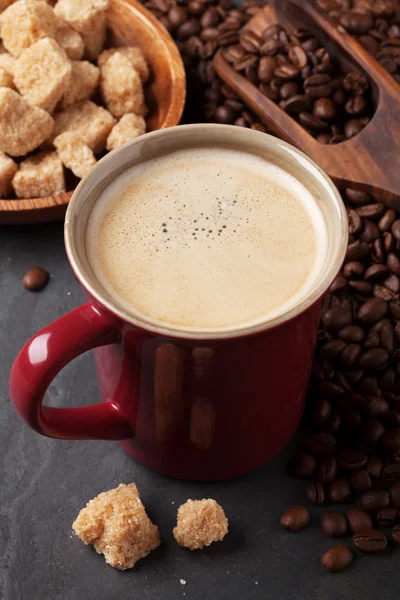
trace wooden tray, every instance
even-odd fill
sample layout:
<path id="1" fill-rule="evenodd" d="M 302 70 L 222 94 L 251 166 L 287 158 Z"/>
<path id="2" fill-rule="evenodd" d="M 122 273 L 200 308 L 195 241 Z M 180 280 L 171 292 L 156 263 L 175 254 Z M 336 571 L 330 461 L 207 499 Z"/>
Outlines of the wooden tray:
<path id="1" fill-rule="evenodd" d="M 184 107 L 186 91 L 185 71 L 178 49 L 167 31 L 148 10 L 134 0 L 111 0 L 111 5 L 106 15 L 112 43 L 114 46 L 133 45 L 141 48 L 149 64 L 152 75 L 150 85 L 146 87 L 146 100 L 150 109 L 150 116 L 147 122 L 149 131 L 177 125 L 179 123 Z M 28 224 L 61 220 L 64 215 L 73 191 L 52 196 L 30 199 L 0 200 L 0 224 Z"/>
<path id="2" fill-rule="evenodd" d="M 218 74 L 276 135 L 298 147 L 316 162 L 333 180 L 339 187 L 350 187 L 368 192 L 376 199 L 395 209 L 400 211 L 400 170 L 399 166 L 400 144 L 400 129 L 398 119 L 400 108 L 400 86 L 391 76 L 352 36 L 337 27 L 307 0 L 271 0 L 270 4 L 257 13 L 247 24 L 245 28 L 259 35 L 268 26 L 279 23 L 290 32 L 297 27 L 305 27 L 312 32 L 336 59 L 344 71 L 361 71 L 368 75 L 372 83 L 372 90 L 375 106 L 374 116 L 365 128 L 357 135 L 336 145 L 323 145 L 309 135 L 304 128 L 226 62 L 220 51 L 214 59 L 214 67 Z"/>

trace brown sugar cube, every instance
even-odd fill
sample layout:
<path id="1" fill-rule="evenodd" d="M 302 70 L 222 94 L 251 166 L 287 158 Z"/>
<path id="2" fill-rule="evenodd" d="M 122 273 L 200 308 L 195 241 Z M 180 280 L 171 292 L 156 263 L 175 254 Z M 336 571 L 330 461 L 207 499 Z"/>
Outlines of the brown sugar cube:
<path id="1" fill-rule="evenodd" d="M 0 88 L 0 149 L 13 156 L 23 156 L 30 152 L 42 144 L 51 134 L 54 126 L 54 122 L 51 116 L 45 111 L 37 107 L 32 106 L 27 102 L 16 92 L 8 88 Z"/>
<path id="2" fill-rule="evenodd" d="M 190 499 L 178 508 L 177 525 L 172 532 L 178 544 L 192 550 L 197 549 L 201 549 L 205 546 L 209 546 L 213 542 L 222 540 L 228 532 L 228 521 L 222 508 L 214 499 L 192 500 Z"/>
<path id="3" fill-rule="evenodd" d="M 100 87 L 103 97 L 108 109 L 115 117 L 119 118 L 128 113 L 133 113 L 141 116 L 145 116 L 146 110 L 144 99 L 142 83 L 139 74 L 133 67 L 127 57 L 123 56 L 120 52 L 116 52 L 106 60 L 100 68 L 101 73 L 100 78 Z"/>
<path id="4" fill-rule="evenodd" d="M 13 76 L 14 71 L 17 60 L 17 59 L 10 54 L 6 52 L 0 52 L 0 67 L 8 73 Z"/>
<path id="5" fill-rule="evenodd" d="M 0 150 L 0 198 L 7 198 L 12 190 L 12 180 L 14 176 L 18 169 L 17 164 L 9 157 L 4 153 Z"/>
<path id="6" fill-rule="evenodd" d="M 0 87 L 3 87 L 14 88 L 13 80 L 13 76 L 0 66 Z"/>
<path id="7" fill-rule="evenodd" d="M 56 137 L 53 143 L 64 165 L 68 168 L 79 178 L 83 178 L 86 174 L 97 162 L 95 157 L 92 151 L 80 135 L 72 132 L 65 132 Z"/>
<path id="8" fill-rule="evenodd" d="M 100 73 L 99 68 L 87 61 L 72 61 L 72 72 L 70 81 L 66 90 L 61 100 L 58 108 L 63 109 L 79 101 L 87 99 L 91 97 L 95 91 L 99 81 Z"/>
<path id="9" fill-rule="evenodd" d="M 101 493 L 87 504 L 80 512 L 72 526 L 74 531 L 85 544 L 92 544 L 99 554 L 103 554 L 107 563 L 116 568 L 123 570 L 132 568 L 138 560 L 145 557 L 160 544 L 160 539 L 158 529 L 150 520 L 141 501 L 135 484 L 120 484 L 117 488 Z"/>
<path id="10" fill-rule="evenodd" d="M 79 60 L 82 58 L 84 50 L 84 43 L 81 35 L 76 31 L 67 23 L 62 23 L 57 30 L 55 34 L 55 39 L 58 43 L 63 49 L 66 53 L 69 59 L 74 60 Z"/>
<path id="11" fill-rule="evenodd" d="M 143 83 L 147 81 L 149 77 L 149 68 L 142 52 L 139 47 L 120 47 L 106 50 L 102 52 L 98 59 L 98 63 L 100 67 L 104 65 L 108 59 L 112 56 L 117 52 L 125 57 L 129 60 L 131 64 L 137 71 Z"/>
<path id="12" fill-rule="evenodd" d="M 65 191 L 65 183 L 63 166 L 61 160 L 56 152 L 41 152 L 33 157 L 25 160 L 20 164 L 19 170 L 14 177 L 12 183 L 15 192 L 19 198 L 30 198 L 54 195 Z"/>
<path id="13" fill-rule="evenodd" d="M 17 61 L 14 72 L 14 82 L 18 90 L 29 103 L 39 107 L 51 113 L 69 85 L 72 70 L 71 63 L 64 51 L 55 40 L 48 38 L 43 38 L 24 51 Z"/>
<path id="14" fill-rule="evenodd" d="M 143 134 L 146 132 L 146 124 L 143 117 L 130 113 L 122 116 L 120 120 L 113 128 L 107 139 L 106 148 L 110 151 Z"/>
<path id="15" fill-rule="evenodd" d="M 0 34 L 5 48 L 16 57 L 20 56 L 25 49 L 42 38 L 55 36 L 58 25 L 58 19 L 52 7 L 45 2 L 40 0 L 25 0 L 16 2 L 7 8 L 0 16 Z"/>
<path id="16" fill-rule="evenodd" d="M 72 26 L 75 30 L 79 32 L 83 39 L 85 47 L 85 55 L 91 60 L 96 59 L 100 53 L 104 44 L 106 32 L 106 17 L 105 12 L 109 5 L 109 0 L 87 0 L 84 2 L 81 0 L 59 0 L 56 5 L 55 10 L 56 14 Z"/>
<path id="17" fill-rule="evenodd" d="M 0 0 L 0 12 L 4 11 L 7 7 L 16 1 L 17 0 Z"/>
<path id="18" fill-rule="evenodd" d="M 108 136 L 116 121 L 107 110 L 99 106 L 88 100 L 83 100 L 55 114 L 55 124 L 53 138 L 66 131 L 70 131 L 80 134 L 88 146 L 92 149 L 95 154 L 102 152 L 104 150 Z"/>

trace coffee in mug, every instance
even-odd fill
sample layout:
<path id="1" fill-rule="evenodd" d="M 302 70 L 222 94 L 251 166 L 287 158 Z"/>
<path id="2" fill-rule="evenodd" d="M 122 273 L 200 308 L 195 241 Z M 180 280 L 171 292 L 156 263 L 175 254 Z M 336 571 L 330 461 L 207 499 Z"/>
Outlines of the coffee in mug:
<path id="1" fill-rule="evenodd" d="M 86 234 L 86 249 L 89 262 L 98 281 L 115 301 L 131 314 L 136 314 L 180 328 L 214 331 L 253 324 L 282 314 L 307 296 L 327 256 L 327 233 L 324 218 L 310 191 L 290 174 L 256 154 L 244 151 L 210 146 L 173 151 L 132 166 L 118 176 L 102 192 L 89 216 Z"/>

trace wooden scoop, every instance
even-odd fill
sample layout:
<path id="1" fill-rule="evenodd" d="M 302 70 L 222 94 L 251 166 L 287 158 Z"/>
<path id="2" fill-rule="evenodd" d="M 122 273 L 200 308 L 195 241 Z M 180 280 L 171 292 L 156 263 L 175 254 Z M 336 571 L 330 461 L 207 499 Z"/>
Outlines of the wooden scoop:
<path id="1" fill-rule="evenodd" d="M 400 211 L 400 86 L 382 66 L 351 36 L 338 28 L 307 0 L 276 0 L 251 19 L 245 28 L 259 35 L 270 25 L 278 23 L 290 32 L 299 27 L 306 27 L 335 58 L 344 71 L 363 71 L 372 82 L 372 94 L 376 109 L 373 118 L 357 136 L 338 144 L 323 145 L 315 139 L 297 122 L 241 75 L 226 61 L 220 51 L 214 58 L 214 67 L 218 74 L 276 135 L 301 149 L 312 159 L 341 187 L 349 187 L 368 192 L 377 200 Z"/>

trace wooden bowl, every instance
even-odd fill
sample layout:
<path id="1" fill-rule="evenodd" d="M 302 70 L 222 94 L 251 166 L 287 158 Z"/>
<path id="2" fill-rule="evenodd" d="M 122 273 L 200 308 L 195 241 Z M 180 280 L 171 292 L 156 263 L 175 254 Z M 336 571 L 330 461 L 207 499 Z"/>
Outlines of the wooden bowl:
<path id="1" fill-rule="evenodd" d="M 148 10 L 134 0 L 112 0 L 107 15 L 108 26 L 112 46 L 132 45 L 141 48 L 149 64 L 151 72 L 150 84 L 145 87 L 146 101 L 149 107 L 148 130 L 154 130 L 177 125 L 180 120 L 184 106 L 186 91 L 185 71 L 178 49 L 167 31 Z M 28 224 L 60 220 L 64 216 L 67 205 L 72 195 L 71 191 L 53 196 L 29 199 L 0 200 L 0 224 Z"/>

